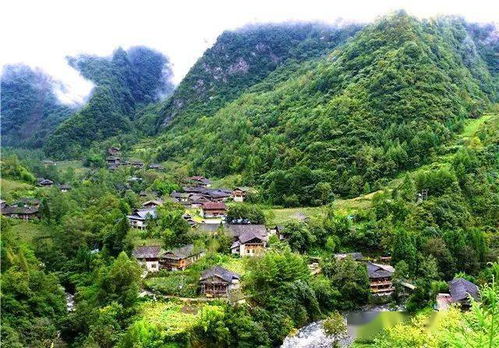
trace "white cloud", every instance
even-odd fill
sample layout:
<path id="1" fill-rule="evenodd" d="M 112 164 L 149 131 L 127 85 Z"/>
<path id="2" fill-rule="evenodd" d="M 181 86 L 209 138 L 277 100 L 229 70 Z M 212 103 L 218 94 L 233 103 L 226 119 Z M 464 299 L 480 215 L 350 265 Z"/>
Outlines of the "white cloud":
<path id="1" fill-rule="evenodd" d="M 64 57 L 84 53 L 102 55 L 108 55 L 119 46 L 126 48 L 135 45 L 144 45 L 158 50 L 170 57 L 175 75 L 175 82 L 179 82 L 188 70 L 223 30 L 238 28 L 248 23 L 279 22 L 290 20 L 334 22 L 338 17 L 348 21 L 366 22 L 394 10 L 404 9 L 414 16 L 425 17 L 441 14 L 458 14 L 471 21 L 486 22 L 498 21 L 499 2 L 491 0 L 460 1 L 452 0 L 350 0 L 346 1 L 326 0 L 282 1 L 260 0 L 245 1 L 227 0 L 210 1 L 174 0 L 167 1 L 153 0 L 132 1 L 128 0 L 88 0 L 84 1 L 52 0 L 4 0 L 0 3 L 2 16 L 0 23 L 0 65 L 20 62 L 39 67 L 67 85 L 67 92 L 63 93 L 64 99 L 81 101 L 90 91 L 92 84 L 84 80 L 67 66 Z"/>

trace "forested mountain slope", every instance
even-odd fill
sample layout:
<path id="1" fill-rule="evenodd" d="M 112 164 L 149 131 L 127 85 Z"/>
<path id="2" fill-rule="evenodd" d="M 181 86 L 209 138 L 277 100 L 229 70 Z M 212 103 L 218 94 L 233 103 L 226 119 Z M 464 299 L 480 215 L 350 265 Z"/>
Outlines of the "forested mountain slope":
<path id="1" fill-rule="evenodd" d="M 58 124 L 68 117 L 75 109 L 59 102 L 54 91 L 54 86 L 56 82 L 40 70 L 36 70 L 24 65 L 10 65 L 3 68 L 1 79 L 1 128 L 2 144 L 6 146 L 27 147 L 41 147 L 49 134 L 56 128 Z"/>
<path id="2" fill-rule="evenodd" d="M 96 86 L 88 104 L 79 112 L 61 125 L 50 137 L 45 147 L 47 155 L 56 158 L 66 158 L 77 157 L 95 141 L 103 140 L 109 137 L 128 132 L 132 129 L 132 121 L 139 110 L 149 103 L 156 102 L 172 92 L 173 86 L 170 80 L 171 70 L 167 58 L 160 53 L 144 47 L 134 47 L 126 51 L 121 48 L 115 51 L 112 57 L 81 56 L 69 59 L 69 63 L 86 78 L 94 82 Z"/>
<path id="3" fill-rule="evenodd" d="M 337 27 L 312 23 L 305 24 L 274 24 L 251 26 L 235 31 L 226 31 L 217 40 L 213 47 L 207 50 L 192 68 L 180 84 L 172 97 L 165 104 L 160 111 L 155 127 L 149 130 L 156 131 L 173 123 L 182 126 L 190 126 L 199 116 L 210 116 L 226 104 L 241 95 L 249 87 L 261 81 L 277 68 L 290 60 L 301 61 L 323 55 L 355 34 L 363 26 L 359 25 L 350 25 L 342 27 Z"/>
<path id="4" fill-rule="evenodd" d="M 365 28 L 346 44 L 335 50 L 326 58 L 304 63 L 297 68 L 279 70 L 209 118 L 201 118 L 189 128 L 179 131 L 174 127 L 158 140 L 160 160 L 190 160 L 194 171 L 220 177 L 237 173 L 242 173 L 244 183 L 262 185 L 267 199 L 274 203 L 289 205 L 322 204 L 321 197 L 328 197 L 331 192 L 342 195 L 353 196 L 378 188 L 389 177 L 427 162 L 432 155 L 461 128 L 464 120 L 471 117 L 478 117 L 496 96 L 496 85 L 489 69 L 473 39 L 463 20 L 452 18 L 420 21 L 403 13 L 398 13 L 381 19 Z"/>

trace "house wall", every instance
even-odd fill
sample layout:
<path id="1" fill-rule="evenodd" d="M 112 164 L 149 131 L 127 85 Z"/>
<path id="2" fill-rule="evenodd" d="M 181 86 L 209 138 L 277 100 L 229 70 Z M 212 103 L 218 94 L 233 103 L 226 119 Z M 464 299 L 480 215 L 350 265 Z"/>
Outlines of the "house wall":
<path id="1" fill-rule="evenodd" d="M 214 217 L 218 217 L 225 216 L 226 212 L 225 210 L 210 210 L 202 209 L 201 214 L 201 216 L 207 218 Z"/>
<path id="2" fill-rule="evenodd" d="M 129 219 L 130 226 L 133 228 L 144 229 L 147 227 L 147 223 L 146 222 L 141 220 Z"/>
<path id="3" fill-rule="evenodd" d="M 146 268 L 147 271 L 150 272 L 155 272 L 159 271 L 159 261 L 157 260 L 139 260 L 139 264 Z"/>
<path id="4" fill-rule="evenodd" d="M 235 195 L 233 198 L 233 201 L 236 202 L 242 202 L 244 201 L 244 197 L 242 196 Z"/>
<path id="5" fill-rule="evenodd" d="M 240 245 L 239 252 L 240 256 L 249 256 L 251 257 L 261 255 L 264 251 L 265 248 L 263 244 L 258 244 L 254 243 L 251 244 L 247 243 L 249 244 L 244 244 Z"/>

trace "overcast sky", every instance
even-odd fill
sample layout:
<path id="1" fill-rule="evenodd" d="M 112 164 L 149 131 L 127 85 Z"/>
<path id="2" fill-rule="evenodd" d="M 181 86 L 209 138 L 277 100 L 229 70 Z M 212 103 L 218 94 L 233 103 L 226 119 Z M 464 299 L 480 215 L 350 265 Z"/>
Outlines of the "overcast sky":
<path id="1" fill-rule="evenodd" d="M 183 0 L 33 0 L 1 0 L 0 5 L 0 48 L 0 65 L 20 62 L 39 67 L 68 86 L 66 100 L 80 101 L 90 90 L 92 85 L 84 80 L 66 64 L 64 57 L 85 53 L 100 55 L 109 55 L 119 46 L 126 48 L 135 45 L 145 45 L 160 51 L 169 57 L 175 74 L 174 81 L 178 83 L 204 51 L 213 44 L 217 36 L 224 30 L 237 28 L 249 23 L 272 22 L 281 22 L 290 20 L 334 22 L 339 18 L 347 22 L 368 22 L 393 10 L 404 9 L 410 14 L 420 17 L 429 17 L 441 14 L 455 14 L 463 16 L 470 21 L 499 23 L 499 0 L 344 0 L 340 1 L 332 0 L 275 1 L 269 0 L 205 0 L 201 1 Z"/>

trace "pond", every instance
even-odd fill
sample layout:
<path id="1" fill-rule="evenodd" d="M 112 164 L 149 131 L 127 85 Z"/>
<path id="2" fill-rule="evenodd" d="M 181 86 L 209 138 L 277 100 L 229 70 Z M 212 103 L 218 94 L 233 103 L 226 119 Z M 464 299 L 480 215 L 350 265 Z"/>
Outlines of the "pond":
<path id="1" fill-rule="evenodd" d="M 343 313 L 347 321 L 348 333 L 348 337 L 340 342 L 341 346 L 346 347 L 351 344 L 355 339 L 358 342 L 370 342 L 384 329 L 395 325 L 410 318 L 404 311 L 389 311 L 382 307 L 377 307 L 370 309 Z M 331 346 L 331 340 L 327 337 L 322 329 L 322 322 L 318 321 L 310 324 L 300 329 L 295 335 L 289 336 L 285 339 L 281 348 L 325 348 Z"/>

